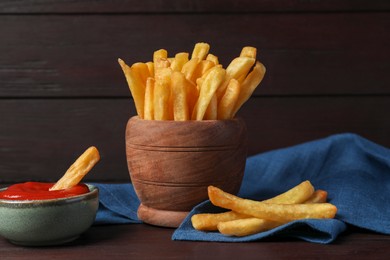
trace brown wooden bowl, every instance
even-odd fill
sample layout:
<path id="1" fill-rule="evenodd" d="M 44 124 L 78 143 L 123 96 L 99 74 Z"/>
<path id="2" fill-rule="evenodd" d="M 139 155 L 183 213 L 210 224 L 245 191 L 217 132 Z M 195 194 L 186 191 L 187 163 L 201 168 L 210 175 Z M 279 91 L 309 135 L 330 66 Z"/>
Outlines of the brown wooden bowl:
<path id="1" fill-rule="evenodd" d="M 208 185 L 214 185 L 230 193 L 236 194 L 239 190 L 244 173 L 247 153 L 247 134 L 245 122 L 241 119 L 223 120 L 188 121 L 171 121 L 145 120 L 133 117 L 128 120 L 126 131 L 126 150 L 128 167 L 132 183 L 141 202 L 138 212 L 138 216 L 144 223 L 168 227 L 177 227 L 193 207 L 199 203 L 208 199 L 207 190 Z"/>

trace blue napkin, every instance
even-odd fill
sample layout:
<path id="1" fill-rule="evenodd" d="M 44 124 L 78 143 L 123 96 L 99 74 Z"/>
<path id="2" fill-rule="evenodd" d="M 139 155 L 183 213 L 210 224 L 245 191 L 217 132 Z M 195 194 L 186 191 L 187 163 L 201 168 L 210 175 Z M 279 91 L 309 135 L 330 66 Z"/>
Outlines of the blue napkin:
<path id="1" fill-rule="evenodd" d="M 137 210 L 140 202 L 131 184 L 107 184 L 91 183 L 99 188 L 99 206 L 96 218 L 94 223 L 95 225 L 110 224 L 121 224 L 138 223 L 142 223 L 137 216 Z"/>
<path id="2" fill-rule="evenodd" d="M 337 206 L 338 211 L 335 219 L 325 220 L 301 220 L 292 222 L 266 232 L 244 237 L 231 237 L 222 235 L 217 232 L 203 232 L 194 230 L 191 224 L 190 217 L 194 214 L 202 212 L 219 212 L 220 210 L 207 201 L 194 208 L 173 235 L 173 240 L 189 240 L 235 242 L 253 241 L 273 237 L 292 237 L 319 243 L 330 243 L 342 232 L 346 229 L 347 224 L 385 234 L 390 234 L 390 150 L 367 140 L 355 134 L 338 134 L 327 138 L 261 154 L 248 158 L 244 177 L 239 196 L 258 200 L 266 199 L 285 191 L 305 180 L 310 180 L 315 188 L 328 191 L 329 202 Z"/>
<path id="3" fill-rule="evenodd" d="M 290 237 L 318 243 L 330 243 L 350 225 L 385 234 L 390 234 L 390 150 L 354 134 L 339 134 L 322 139 L 290 147 L 256 155 L 248 158 L 244 178 L 238 196 L 258 200 L 266 199 L 281 193 L 306 180 L 310 180 L 315 188 L 328 191 L 328 201 L 337 206 L 338 211 L 335 219 L 325 220 L 300 220 L 289 223 L 269 231 L 244 237 L 233 237 L 225 236 L 217 232 L 208 232 L 198 231 L 193 228 L 190 219 L 193 214 L 201 213 L 221 212 L 225 210 L 214 206 L 208 201 L 203 202 L 195 207 L 172 236 L 172 240 L 211 241 L 234 242 L 256 241 L 267 238 L 281 238 Z M 131 184 L 117 184 L 113 185 L 97 184 L 100 189 L 100 205 L 96 223 L 101 224 L 128 223 L 141 223 L 135 214 L 140 203 Z"/>

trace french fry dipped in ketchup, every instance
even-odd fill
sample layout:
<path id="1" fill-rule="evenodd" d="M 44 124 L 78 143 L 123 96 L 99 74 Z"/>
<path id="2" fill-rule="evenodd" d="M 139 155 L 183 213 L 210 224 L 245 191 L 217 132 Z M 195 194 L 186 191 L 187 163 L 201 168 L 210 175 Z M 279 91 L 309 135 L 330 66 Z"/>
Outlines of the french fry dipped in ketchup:
<path id="1" fill-rule="evenodd" d="M 68 197 L 83 194 L 89 192 L 89 189 L 87 185 L 80 183 L 83 178 L 94 166 L 100 159 L 99 153 L 96 147 L 92 146 L 85 151 L 68 169 L 61 179 L 59 179 L 56 183 L 30 182 L 15 184 L 0 192 L 0 199 L 17 200 L 40 200 L 60 198 Z"/>

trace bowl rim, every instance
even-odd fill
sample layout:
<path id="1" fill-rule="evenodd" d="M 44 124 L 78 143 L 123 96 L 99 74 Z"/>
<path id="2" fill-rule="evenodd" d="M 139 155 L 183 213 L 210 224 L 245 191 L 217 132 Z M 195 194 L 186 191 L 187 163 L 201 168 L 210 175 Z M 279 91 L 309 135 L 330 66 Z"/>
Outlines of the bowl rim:
<path id="1" fill-rule="evenodd" d="M 57 205 L 55 206 L 66 204 L 78 202 L 82 200 L 86 200 L 91 199 L 98 197 L 99 190 L 96 186 L 91 184 L 85 183 L 88 187 L 90 191 L 86 193 L 73 196 L 60 198 L 51 199 L 31 200 L 16 200 L 0 199 L 0 207 L 3 206 L 13 206 L 18 207 L 22 206 L 29 207 L 35 207 L 44 206 Z M 0 189 L 0 191 L 6 190 L 9 187 L 5 187 Z"/>

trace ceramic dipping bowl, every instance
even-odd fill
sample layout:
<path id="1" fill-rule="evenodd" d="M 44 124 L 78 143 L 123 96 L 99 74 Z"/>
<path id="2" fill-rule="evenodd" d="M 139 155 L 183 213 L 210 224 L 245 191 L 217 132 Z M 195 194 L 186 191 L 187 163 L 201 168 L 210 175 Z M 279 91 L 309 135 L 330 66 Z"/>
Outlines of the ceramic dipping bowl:
<path id="1" fill-rule="evenodd" d="M 88 185 L 90 192 L 80 195 L 65 198 L 42 200 L 10 200 L 0 199 L 0 236 L 2 236 L 14 244 L 26 246 L 45 246 L 63 244 L 75 240 L 92 225 L 95 219 L 99 203 L 98 198 L 98 189 L 92 185 Z"/>
<path id="2" fill-rule="evenodd" d="M 126 150 L 128 167 L 132 183 L 141 203 L 138 209 L 138 216 L 143 222 L 154 225 L 168 227 L 178 227 L 193 207 L 203 201 L 208 199 L 207 186 L 213 185 L 222 189 L 227 192 L 235 194 L 239 191 L 244 173 L 247 153 L 247 131 L 245 123 L 242 119 L 222 120 L 182 121 L 145 120 L 133 117 L 128 120 L 126 131 Z"/>

